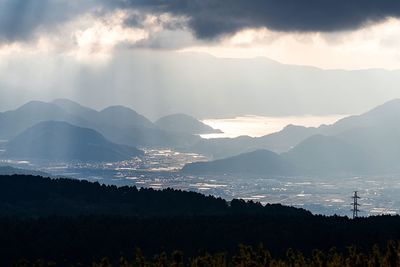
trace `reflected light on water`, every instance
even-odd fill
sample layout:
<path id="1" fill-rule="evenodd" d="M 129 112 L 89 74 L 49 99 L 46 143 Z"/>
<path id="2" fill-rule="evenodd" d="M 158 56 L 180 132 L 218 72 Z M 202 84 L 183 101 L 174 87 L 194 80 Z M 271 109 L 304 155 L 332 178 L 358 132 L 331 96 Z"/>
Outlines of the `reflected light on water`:
<path id="1" fill-rule="evenodd" d="M 312 115 L 300 116 L 272 117 L 262 116 L 247 115 L 238 117 L 225 119 L 204 119 L 202 122 L 216 129 L 220 129 L 224 133 L 216 134 L 205 134 L 200 136 L 204 138 L 223 138 L 227 137 L 232 138 L 244 135 L 247 135 L 253 137 L 259 137 L 282 130 L 285 127 L 290 124 L 308 127 L 317 127 L 323 124 L 333 124 L 338 120 L 347 116 L 348 115 L 310 116 Z"/>

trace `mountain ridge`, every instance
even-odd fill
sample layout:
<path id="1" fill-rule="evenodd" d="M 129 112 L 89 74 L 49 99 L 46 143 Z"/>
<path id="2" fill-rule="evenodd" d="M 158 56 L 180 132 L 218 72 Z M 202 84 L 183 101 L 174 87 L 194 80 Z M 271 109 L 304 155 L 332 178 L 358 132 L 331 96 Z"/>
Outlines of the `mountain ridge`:
<path id="1" fill-rule="evenodd" d="M 287 175 L 295 175 L 296 173 L 295 167 L 289 162 L 284 160 L 281 156 L 273 152 L 266 150 L 257 150 L 252 152 L 242 154 L 228 158 L 207 162 L 198 162 L 186 164 L 181 170 L 183 173 L 200 174 L 242 174 L 274 175 L 282 176 Z"/>
<path id="2" fill-rule="evenodd" d="M 390 101 L 386 102 L 359 115 L 348 116 L 330 125 L 322 125 L 318 127 L 309 127 L 292 125 L 288 125 L 280 131 L 260 137 L 244 137 L 217 139 L 202 140 L 191 148 L 197 152 L 212 156 L 217 159 L 228 157 L 252 151 L 258 149 L 266 149 L 278 153 L 283 153 L 288 151 L 308 138 L 316 134 L 320 134 L 330 136 L 335 136 L 352 128 L 369 127 L 380 127 L 395 130 L 400 130 L 400 99 L 395 99 Z"/>
<path id="3" fill-rule="evenodd" d="M 181 113 L 174 113 L 176 114 L 171 114 L 160 118 L 154 122 L 159 128 L 165 130 L 169 131 L 173 131 L 190 134 L 203 134 L 222 133 L 222 131 L 218 129 L 215 129 L 208 125 L 204 123 L 189 115 Z"/>
<path id="4" fill-rule="evenodd" d="M 9 140 L 13 138 L 28 128 L 38 123 L 46 121 L 64 121 L 70 124 L 80 127 L 93 129 L 101 133 L 114 143 L 122 144 L 130 146 L 151 147 L 186 147 L 192 145 L 201 138 L 188 134 L 171 132 L 160 129 L 149 120 L 132 109 L 122 106 L 111 106 L 100 111 L 88 108 L 68 99 L 55 99 L 53 102 L 31 101 L 14 110 L 7 111 L 0 114 L 0 139 Z"/>
<path id="5" fill-rule="evenodd" d="M 66 122 L 52 121 L 45 121 L 37 124 L 27 129 L 7 143 L 5 147 L 7 149 L 1 156 L 9 158 L 45 160 L 82 161 L 117 161 L 126 160 L 136 156 L 141 156 L 143 152 L 135 148 L 112 143 L 99 133 L 92 129 L 74 126 Z"/>

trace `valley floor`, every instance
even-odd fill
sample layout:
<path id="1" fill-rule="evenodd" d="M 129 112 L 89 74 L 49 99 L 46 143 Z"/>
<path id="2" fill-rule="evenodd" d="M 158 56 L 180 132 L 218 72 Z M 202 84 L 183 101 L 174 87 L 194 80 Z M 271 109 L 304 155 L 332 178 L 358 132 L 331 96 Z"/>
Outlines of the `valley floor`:
<path id="1" fill-rule="evenodd" d="M 121 162 L 96 164 L 32 162 L 22 161 L 4 161 L 0 163 L 18 167 L 39 170 L 55 176 L 68 177 L 79 179 L 85 179 L 106 184 L 123 185 L 132 185 L 157 189 L 172 188 L 199 192 L 214 195 L 229 200 L 235 198 L 258 201 L 264 204 L 269 203 L 279 203 L 286 205 L 305 208 L 316 214 L 332 215 L 336 214 L 351 216 L 350 206 L 352 194 L 356 189 L 361 197 L 362 211 L 361 216 L 385 214 L 400 214 L 400 184 L 398 180 L 400 174 L 380 176 L 364 176 L 356 177 L 352 176 L 332 177 L 266 177 L 251 175 L 187 175 L 180 173 L 179 169 L 189 162 L 209 160 L 204 156 L 192 153 L 184 153 L 171 150 L 145 150 L 145 156 L 142 160 L 136 159 Z"/>

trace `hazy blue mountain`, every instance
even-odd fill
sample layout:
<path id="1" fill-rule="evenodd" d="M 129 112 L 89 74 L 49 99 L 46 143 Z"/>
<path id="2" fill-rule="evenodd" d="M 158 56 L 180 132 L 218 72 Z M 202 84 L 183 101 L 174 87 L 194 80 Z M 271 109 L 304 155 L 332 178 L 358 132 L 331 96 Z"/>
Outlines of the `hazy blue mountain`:
<path id="1" fill-rule="evenodd" d="M 155 128 L 155 125 L 149 120 L 135 111 L 129 108 L 122 106 L 111 106 L 100 111 L 95 110 L 81 105 L 73 101 L 66 99 L 57 99 L 52 102 L 57 105 L 69 113 L 82 118 L 94 125 L 98 127 L 101 127 L 105 125 L 116 127 L 121 129 L 130 127 L 151 128 Z"/>
<path id="2" fill-rule="evenodd" d="M 214 157 L 215 159 L 219 159 L 253 151 L 259 149 L 263 149 L 270 150 L 276 153 L 280 153 L 288 151 L 302 141 L 318 132 L 317 128 L 289 125 L 281 131 L 260 137 L 241 136 L 236 138 L 224 138 L 202 139 L 190 149 L 199 153 Z"/>
<path id="3" fill-rule="evenodd" d="M 222 133 L 222 131 L 218 129 L 215 129 L 207 125 L 193 117 L 185 114 L 178 113 L 176 114 L 172 114 L 158 119 L 155 123 L 159 128 L 168 131 L 177 132 L 191 134 L 205 134 L 218 133 Z"/>
<path id="4" fill-rule="evenodd" d="M 216 174 L 221 173 L 258 173 L 271 174 L 269 169 L 277 170 L 274 174 L 285 175 L 289 174 L 300 175 L 322 175 L 371 174 L 393 172 L 399 171 L 398 160 L 400 157 L 400 131 L 393 129 L 366 127 L 358 127 L 333 136 L 318 134 L 313 135 L 300 142 L 297 146 L 280 155 L 275 154 L 275 160 L 268 158 L 265 154 L 258 152 L 245 153 L 237 156 L 205 163 L 195 163 L 187 165 L 183 170 L 187 172 Z M 277 164 L 277 166 L 282 166 L 282 161 L 287 165 L 288 171 L 281 168 L 273 169 L 270 164 Z M 250 139 L 242 137 L 244 143 Z M 279 156 L 279 161 L 276 160 Z"/>
<path id="5" fill-rule="evenodd" d="M 219 174 L 224 173 L 247 174 L 277 175 L 281 176 L 292 175 L 318 175 L 335 174 L 333 175 L 371 173 L 380 170 L 375 163 L 374 158 L 365 151 L 357 146 L 339 138 L 335 137 L 319 135 L 315 135 L 308 138 L 286 153 L 279 155 L 273 152 L 266 150 L 260 150 L 214 161 L 187 164 L 183 169 L 184 172 L 202 174 Z"/>
<path id="6" fill-rule="evenodd" d="M 274 175 L 292 175 L 297 173 L 297 172 L 293 165 L 284 159 L 279 155 L 273 152 L 266 150 L 259 150 L 248 153 L 240 154 L 240 155 L 224 159 L 207 162 L 199 162 L 186 164 L 182 170 L 184 173 L 205 174 L 245 174 Z"/>
<path id="7" fill-rule="evenodd" d="M 47 173 L 39 171 L 17 168 L 9 166 L 0 166 L 0 175 L 31 175 L 47 177 L 51 177 L 51 175 Z"/>
<path id="8" fill-rule="evenodd" d="M 235 138 L 219 138 L 205 139 L 201 139 L 193 146 L 187 149 L 190 151 L 193 151 L 201 154 L 206 155 L 215 159 L 221 159 L 237 155 L 244 153 L 251 152 L 255 150 L 262 149 L 263 147 L 256 144 L 256 138 L 251 137 L 247 136 L 242 136 Z"/>
<path id="9" fill-rule="evenodd" d="M 68 99 L 55 99 L 57 100 L 52 101 L 52 103 L 58 106 L 74 116 L 80 117 L 88 122 L 95 123 L 99 120 L 99 112 L 93 109 L 83 106 L 78 103 L 75 102 Z"/>
<path id="10" fill-rule="evenodd" d="M 307 156 L 297 156 L 299 163 L 302 160 L 311 160 L 323 169 L 321 164 L 330 164 L 333 170 L 335 169 L 334 165 L 337 164 L 341 168 L 336 168 L 344 171 L 351 170 L 359 172 L 375 171 L 395 171 L 400 169 L 397 165 L 400 157 L 400 99 L 394 99 L 368 111 L 360 115 L 350 116 L 340 120 L 331 125 L 324 125 L 314 130 L 321 136 L 313 136 L 301 143 L 295 148 L 287 153 L 291 155 L 298 153 L 303 149 L 302 154 Z M 308 164 L 306 162 L 302 162 L 303 166 Z M 325 158 L 325 163 L 318 162 L 324 160 Z M 329 169 L 327 165 L 325 171 Z"/>
<path id="11" fill-rule="evenodd" d="M 373 172 L 376 167 L 373 159 L 373 155 L 370 155 L 360 147 L 339 138 L 335 137 L 319 135 L 315 135 L 300 143 L 300 144 L 286 153 L 282 154 L 282 157 L 290 162 L 294 165 L 303 169 L 305 173 L 314 174 L 332 174 L 361 173 L 366 173 Z"/>
<path id="12" fill-rule="evenodd" d="M 145 128 L 131 127 L 120 129 L 112 127 L 102 128 L 101 132 L 105 134 L 105 136 L 114 142 L 131 146 L 164 148 L 166 147 L 178 149 L 185 149 L 192 146 L 196 143 L 201 139 L 199 136 L 182 133 L 165 131 L 157 128 Z"/>
<path id="13" fill-rule="evenodd" d="M 350 116 L 342 119 L 331 125 L 322 125 L 318 128 L 289 125 L 280 131 L 257 138 L 244 137 L 217 139 L 200 140 L 196 145 L 191 148 L 194 151 L 218 158 L 222 158 L 240 154 L 259 149 L 266 149 L 278 153 L 283 153 L 288 151 L 308 138 L 314 135 L 319 134 L 330 136 L 335 136 L 355 128 L 379 128 L 395 132 L 400 131 L 400 99 L 396 99 L 385 103 L 371 110 L 360 115 Z M 380 140 L 376 135 L 375 142 Z"/>
<path id="14" fill-rule="evenodd" d="M 15 110 L 0 113 L 0 139 L 9 139 L 15 136 L 23 131 L 28 128 L 40 122 L 52 120 L 65 121 L 75 125 L 79 125 L 82 126 L 87 124 L 87 121 L 81 118 L 68 113 L 65 110 L 54 104 L 37 101 L 33 101 L 26 104 Z"/>
<path id="15" fill-rule="evenodd" d="M 53 101 L 58 105 L 69 112 L 77 116 L 83 117 L 88 123 L 86 127 L 94 129 L 103 134 L 107 138 L 114 142 L 131 146 L 150 147 L 162 147 L 185 148 L 192 145 L 197 142 L 200 138 L 191 134 L 171 131 L 161 129 L 146 118 L 133 110 L 122 106 L 113 106 L 105 109 L 99 112 L 81 105 L 72 101 L 63 99 Z"/>
<path id="16" fill-rule="evenodd" d="M 50 103 L 34 101 L 28 103 L 15 110 L 0 113 L 0 140 L 3 139 L 9 140 L 35 124 L 46 121 L 64 121 L 76 126 L 93 129 L 100 133 L 112 142 L 132 146 L 142 146 L 184 148 L 192 146 L 200 139 L 199 137 L 183 133 L 171 132 L 160 129 L 149 120 L 131 109 L 120 106 L 115 106 L 107 108 L 99 112 L 93 109 L 88 108 L 70 100 L 64 99 L 58 99 Z"/>
<path id="17" fill-rule="evenodd" d="M 356 115 L 347 117 L 342 119 L 331 125 L 325 125 L 320 127 L 319 129 L 321 133 L 333 135 L 334 134 L 339 134 L 343 132 L 354 128 L 371 127 L 378 127 L 390 129 L 400 129 L 400 99 L 394 99 L 374 108 L 371 110 L 360 115 Z"/>
<path id="18" fill-rule="evenodd" d="M 154 124 L 149 120 L 143 116 L 131 109 L 123 106 L 113 106 L 106 108 L 99 112 L 100 117 L 101 117 L 103 122 L 105 122 L 110 125 L 121 128 L 132 127 L 155 128 Z"/>
<path id="19" fill-rule="evenodd" d="M 258 145 L 271 150 L 278 153 L 285 152 L 293 148 L 301 142 L 307 138 L 313 135 L 318 133 L 318 129 L 314 127 L 306 127 L 293 125 L 289 125 L 282 129 L 281 131 L 257 138 L 255 142 Z"/>
<path id="20" fill-rule="evenodd" d="M 173 147 L 186 147 L 191 145 L 198 141 L 200 138 L 187 134 L 167 131 L 160 129 L 149 120 L 131 109 L 120 106 L 113 106 L 105 109 L 99 112 L 83 106 L 70 100 L 64 99 L 60 99 L 53 102 L 72 114 L 82 117 L 89 122 L 86 127 L 94 129 L 106 136 L 110 140 L 117 143 L 133 146 L 150 147 L 164 147 L 168 146 Z"/>
<path id="21" fill-rule="evenodd" d="M 335 136 L 349 143 L 360 147 L 374 159 L 374 164 L 375 168 L 383 172 L 385 171 L 390 172 L 396 172 L 400 170 L 399 162 L 400 156 L 400 130 L 391 128 L 381 127 L 360 127 L 358 128 L 354 128 L 337 135 Z"/>
<path id="22" fill-rule="evenodd" d="M 400 157 L 400 99 L 395 99 L 377 107 L 367 112 L 360 115 L 347 117 L 331 125 L 318 127 L 317 131 L 326 137 L 312 137 L 299 145 L 294 149 L 288 152 L 288 155 L 292 155 L 303 149 L 308 150 L 302 152 L 303 158 L 299 155 L 294 158 L 298 158 L 297 163 L 306 166 L 307 164 L 306 160 L 312 162 L 326 172 L 332 167 L 332 171 L 351 171 L 359 173 L 368 172 L 382 173 L 399 171 L 398 161 Z M 323 167 L 323 164 L 328 164 L 329 166 Z"/>
<path id="23" fill-rule="evenodd" d="M 372 157 L 376 169 L 388 171 L 396 169 L 397 161 L 400 156 L 400 146 L 396 145 L 400 139 L 400 100 L 397 99 L 386 103 L 360 115 L 347 117 L 331 125 L 326 125 L 316 128 L 308 128 L 300 126 L 289 125 L 279 132 L 257 138 L 245 137 L 216 139 L 206 140 L 194 135 L 182 132 L 163 130 L 144 117 L 132 110 L 121 106 L 110 107 L 99 112 L 68 100 L 60 99 L 50 103 L 34 101 L 30 102 L 16 110 L 0 113 L 0 139 L 10 139 L 30 127 L 40 122 L 47 121 L 64 121 L 76 126 L 93 129 L 103 135 L 112 142 L 137 147 L 169 147 L 187 150 L 213 156 L 216 160 L 262 149 L 266 149 L 279 153 L 288 152 L 286 156 L 297 153 L 302 155 L 305 167 L 317 171 L 323 171 L 309 166 L 314 161 L 312 157 L 329 160 L 329 164 L 321 168 L 328 172 L 337 169 L 344 171 L 359 170 L 360 172 L 367 171 L 362 168 L 360 161 L 370 162 Z M 331 149 L 343 148 L 343 151 L 335 151 L 336 155 L 356 153 L 360 162 L 348 161 L 348 165 L 339 162 L 335 163 L 326 155 L 316 153 L 312 148 L 318 140 L 326 146 L 326 153 L 333 155 Z M 312 143 L 307 139 L 319 134 L 330 138 L 322 140 L 314 139 Z M 298 166 L 299 161 L 293 157 L 293 163 Z M 336 144 L 338 140 L 350 146 Z M 351 153 L 344 149 L 350 149 Z"/>
<path id="24" fill-rule="evenodd" d="M 109 141 L 101 134 L 91 129 L 74 126 L 65 122 L 48 121 L 42 122 L 26 130 L 10 141 L 6 146 L 5 156 L 9 158 L 28 159 L 35 159 L 56 160 L 71 161 L 75 160 L 80 161 L 116 161 L 125 160 L 133 157 L 142 155 L 142 151 L 132 147 L 116 144 Z"/>

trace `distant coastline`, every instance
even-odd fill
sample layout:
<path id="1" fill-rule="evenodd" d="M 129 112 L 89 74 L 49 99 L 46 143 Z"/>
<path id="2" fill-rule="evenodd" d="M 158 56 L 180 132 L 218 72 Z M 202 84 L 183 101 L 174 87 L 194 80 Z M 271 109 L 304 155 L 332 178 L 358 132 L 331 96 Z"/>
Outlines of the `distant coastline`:
<path id="1" fill-rule="evenodd" d="M 331 115 L 319 116 L 315 115 L 293 116 L 268 116 L 250 115 L 238 116 L 230 118 L 203 119 L 202 122 L 216 129 L 220 129 L 224 132 L 222 133 L 202 134 L 201 137 L 206 139 L 215 138 L 233 138 L 244 135 L 255 137 L 259 137 L 279 131 L 288 125 L 292 124 L 295 125 L 309 127 L 317 127 L 323 124 L 332 124 L 338 120 L 348 116 L 343 114 L 333 114 Z"/>

